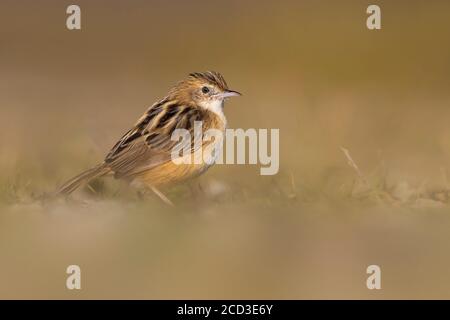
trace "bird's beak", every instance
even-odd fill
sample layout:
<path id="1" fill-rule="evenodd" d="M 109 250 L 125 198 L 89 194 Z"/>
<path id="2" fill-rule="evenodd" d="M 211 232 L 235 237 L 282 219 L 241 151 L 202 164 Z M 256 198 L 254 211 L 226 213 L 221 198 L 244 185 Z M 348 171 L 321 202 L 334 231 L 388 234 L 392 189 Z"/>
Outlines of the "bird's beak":
<path id="1" fill-rule="evenodd" d="M 223 99 L 229 98 L 230 97 L 241 96 L 241 93 L 240 93 L 236 91 L 230 90 L 228 90 L 224 92 L 219 94 L 219 96 Z"/>

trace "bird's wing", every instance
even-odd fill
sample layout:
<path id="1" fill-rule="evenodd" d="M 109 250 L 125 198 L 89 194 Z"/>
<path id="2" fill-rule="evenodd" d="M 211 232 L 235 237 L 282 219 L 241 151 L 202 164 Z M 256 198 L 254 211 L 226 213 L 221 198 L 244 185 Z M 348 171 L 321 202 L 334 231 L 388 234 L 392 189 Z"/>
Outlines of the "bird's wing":
<path id="1" fill-rule="evenodd" d="M 171 136 L 175 129 L 187 129 L 194 139 L 194 122 L 203 120 L 204 115 L 204 111 L 194 107 L 180 104 L 175 101 L 170 101 L 166 98 L 149 108 L 145 114 L 140 118 L 133 128 L 128 131 L 116 144 L 105 158 L 105 163 L 110 167 L 117 177 L 132 176 L 138 173 L 149 169 L 171 160 L 171 153 L 173 149 L 179 142 L 171 140 Z"/>

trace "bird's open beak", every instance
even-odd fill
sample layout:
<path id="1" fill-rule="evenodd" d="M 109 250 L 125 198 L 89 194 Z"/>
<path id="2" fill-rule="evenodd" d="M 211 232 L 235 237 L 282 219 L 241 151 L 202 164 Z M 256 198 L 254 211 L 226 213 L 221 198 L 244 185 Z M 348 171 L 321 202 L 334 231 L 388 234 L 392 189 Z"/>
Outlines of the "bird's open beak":
<path id="1" fill-rule="evenodd" d="M 240 96 L 241 96 L 241 93 L 240 93 L 236 91 L 230 90 L 228 90 L 224 92 L 219 94 L 220 97 L 224 99 L 231 97 Z"/>

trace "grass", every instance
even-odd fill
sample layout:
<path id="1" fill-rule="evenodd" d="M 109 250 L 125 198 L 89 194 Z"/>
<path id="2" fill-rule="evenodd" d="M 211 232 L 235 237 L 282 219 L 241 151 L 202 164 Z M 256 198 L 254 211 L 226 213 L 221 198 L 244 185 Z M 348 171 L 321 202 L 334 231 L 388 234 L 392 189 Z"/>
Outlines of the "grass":
<path id="1" fill-rule="evenodd" d="M 321 182 L 317 182 L 313 185 L 308 185 L 302 177 L 296 174 L 291 170 L 282 170 L 278 175 L 270 177 L 260 177 L 260 181 L 256 186 L 253 181 L 246 184 L 235 180 L 225 179 L 221 180 L 216 178 L 210 173 L 201 178 L 182 185 L 170 188 L 165 191 L 176 203 L 185 204 L 192 202 L 245 204 L 250 203 L 259 203 L 279 205 L 285 203 L 318 203 L 331 200 L 351 203 L 356 202 L 371 205 L 418 207 L 436 207 L 448 205 L 450 197 L 450 188 L 445 167 L 440 168 L 442 180 L 437 188 L 436 184 L 428 185 L 426 179 L 415 186 L 405 180 L 395 180 L 390 178 L 388 169 L 383 158 L 379 157 L 378 164 L 367 174 L 362 172 L 348 149 L 341 147 L 343 157 L 351 171 L 347 172 L 345 176 L 335 176 L 330 169 Z M 54 178 L 37 175 L 27 168 L 20 174 L 5 176 L 0 180 L 0 202 L 4 205 L 23 204 L 49 201 L 49 195 L 55 190 L 58 183 Z M 110 178 L 103 178 L 92 181 L 77 194 L 76 198 L 100 201 L 113 199 L 121 201 L 130 201 L 143 200 L 141 190 L 134 189 L 126 184 Z M 152 201 L 158 199 L 147 193 L 144 197 Z M 327 184 L 333 185 L 331 189 Z"/>
<path id="2" fill-rule="evenodd" d="M 1 178 L 0 186 L 0 257 L 3 262 L 0 271 L 0 298 L 75 298 L 74 294 L 64 289 L 65 269 L 69 264 L 79 264 L 84 275 L 83 290 L 75 294 L 77 298 L 371 298 L 439 298 L 448 297 L 447 287 L 440 282 L 450 278 L 447 266 L 450 261 L 445 244 L 449 242 L 448 187 L 446 170 L 441 169 L 441 187 L 437 188 L 425 181 L 416 185 L 397 178 L 388 169 L 387 160 L 380 156 L 371 170 L 359 162 L 349 149 L 336 149 L 342 159 L 339 167 L 323 167 L 321 179 L 312 179 L 295 166 L 282 165 L 279 175 L 268 177 L 259 176 L 254 168 L 238 166 L 220 166 L 212 169 L 199 179 L 167 190 L 167 194 L 177 207 L 169 207 L 152 195 L 142 196 L 134 189 L 111 178 L 97 180 L 67 199 L 48 199 L 47 195 L 62 181 L 61 176 L 68 177 L 96 160 L 69 161 L 64 169 L 55 163 L 71 157 L 60 156 L 47 165 L 55 170 L 44 170 L 23 163 Z M 376 294 L 365 289 L 365 269 L 370 263 L 382 266 L 384 291 Z M 413 285 L 408 279 L 417 279 Z"/>

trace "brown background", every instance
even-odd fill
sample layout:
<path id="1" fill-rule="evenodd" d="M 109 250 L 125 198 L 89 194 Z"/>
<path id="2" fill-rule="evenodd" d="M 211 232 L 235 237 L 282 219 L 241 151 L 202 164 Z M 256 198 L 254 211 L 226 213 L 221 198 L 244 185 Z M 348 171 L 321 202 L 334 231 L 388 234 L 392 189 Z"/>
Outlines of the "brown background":
<path id="1" fill-rule="evenodd" d="M 67 1 L 1 1 L 0 14 L 0 298 L 450 298 L 448 190 L 445 172 L 450 164 L 450 43 L 449 1 L 376 1 L 382 10 L 382 31 L 370 31 L 365 27 L 367 1 L 76 1 L 82 10 L 82 31 L 68 31 L 65 26 Z M 42 194 L 53 190 L 63 180 L 100 161 L 111 146 L 154 101 L 165 95 L 170 86 L 192 72 L 212 69 L 223 73 L 230 87 L 244 93 L 243 97 L 227 102 L 226 111 L 231 128 L 280 128 L 280 173 L 274 177 L 261 177 L 257 166 L 217 166 L 200 179 L 205 193 L 192 200 L 188 188 L 169 191 L 178 206 L 172 210 L 153 199 L 138 200 L 129 190 L 116 194 L 113 181 L 98 185 L 99 194 L 81 193 L 71 202 L 48 203 L 39 200 Z M 70 264 L 80 264 L 83 276 L 81 293 L 65 290 L 65 268 Z M 383 271 L 382 290 L 376 293 L 365 288 L 365 268 L 370 264 L 379 264 Z M 358 180 L 339 147 L 347 147 L 371 187 Z M 211 195 L 218 187 L 222 194 Z"/>

